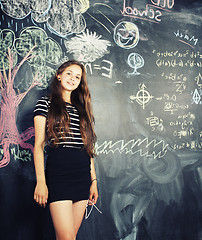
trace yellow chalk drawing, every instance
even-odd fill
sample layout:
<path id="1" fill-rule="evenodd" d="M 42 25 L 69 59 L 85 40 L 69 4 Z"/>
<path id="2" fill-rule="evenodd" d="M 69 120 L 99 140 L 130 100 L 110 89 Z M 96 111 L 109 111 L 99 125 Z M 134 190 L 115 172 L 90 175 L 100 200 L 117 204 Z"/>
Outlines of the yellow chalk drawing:
<path id="1" fill-rule="evenodd" d="M 88 0 L 79 0 L 81 4 L 81 8 L 80 12 L 83 13 L 87 11 L 89 9 L 90 5 L 90 1 Z"/>

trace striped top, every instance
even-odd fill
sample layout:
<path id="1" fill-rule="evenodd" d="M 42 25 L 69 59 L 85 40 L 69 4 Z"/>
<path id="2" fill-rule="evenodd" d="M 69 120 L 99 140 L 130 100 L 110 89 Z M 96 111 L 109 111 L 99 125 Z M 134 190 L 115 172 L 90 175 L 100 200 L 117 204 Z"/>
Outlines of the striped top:
<path id="1" fill-rule="evenodd" d="M 61 132 L 64 133 L 64 137 L 59 136 L 59 142 L 55 143 L 58 145 L 63 146 L 61 147 L 79 148 L 79 149 L 83 147 L 83 143 L 80 131 L 79 116 L 77 109 L 71 104 L 70 103 L 66 103 L 66 108 L 70 118 L 70 121 L 69 132 Z M 47 118 L 48 112 L 50 105 L 51 102 L 50 97 L 46 96 L 43 97 L 37 101 L 34 111 L 34 117 L 38 115 L 41 115 Z M 49 138 L 50 144 L 54 141 L 54 138 L 52 136 L 50 140 Z"/>

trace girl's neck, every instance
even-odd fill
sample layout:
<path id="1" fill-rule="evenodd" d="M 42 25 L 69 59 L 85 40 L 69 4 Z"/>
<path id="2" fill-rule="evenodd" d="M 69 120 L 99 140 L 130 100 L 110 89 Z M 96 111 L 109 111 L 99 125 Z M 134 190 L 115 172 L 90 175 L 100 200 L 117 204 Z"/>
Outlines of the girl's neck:
<path id="1" fill-rule="evenodd" d="M 63 94 L 62 92 L 62 97 L 65 102 L 71 103 L 71 92 L 64 92 Z"/>

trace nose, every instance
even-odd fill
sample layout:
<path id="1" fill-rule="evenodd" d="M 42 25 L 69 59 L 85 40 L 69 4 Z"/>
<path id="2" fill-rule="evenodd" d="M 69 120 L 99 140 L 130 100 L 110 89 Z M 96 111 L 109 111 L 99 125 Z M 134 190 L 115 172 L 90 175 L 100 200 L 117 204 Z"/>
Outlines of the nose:
<path id="1" fill-rule="evenodd" d="M 75 81 L 76 77 L 77 76 L 71 75 L 71 80 Z"/>

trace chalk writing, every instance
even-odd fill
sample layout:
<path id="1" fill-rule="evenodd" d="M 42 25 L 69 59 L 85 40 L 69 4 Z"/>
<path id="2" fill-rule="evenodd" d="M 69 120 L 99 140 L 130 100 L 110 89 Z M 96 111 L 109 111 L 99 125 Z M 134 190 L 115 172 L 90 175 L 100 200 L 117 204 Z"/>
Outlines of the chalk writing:
<path id="1" fill-rule="evenodd" d="M 31 161 L 32 159 L 32 152 L 31 154 L 30 150 L 22 149 L 21 150 L 19 145 L 17 145 L 15 146 L 10 148 L 11 155 L 14 157 L 14 160 L 19 160 L 24 161 L 28 162 L 26 161 Z"/>
<path id="2" fill-rule="evenodd" d="M 113 68 L 113 63 L 111 61 L 107 60 L 103 59 L 105 60 L 102 60 L 102 64 L 104 65 L 96 64 L 88 63 L 84 64 L 86 69 L 86 72 L 89 73 L 89 70 L 91 75 L 93 74 L 93 69 L 99 71 L 97 72 L 101 72 L 101 76 L 108 78 L 112 78 Z"/>
<path id="3" fill-rule="evenodd" d="M 183 137 L 191 136 L 194 135 L 194 129 L 192 128 L 188 130 L 186 130 L 174 131 L 173 134 L 174 136 L 179 138 L 180 139 Z"/>
<path id="4" fill-rule="evenodd" d="M 195 47 L 192 45 L 196 45 L 198 41 L 199 40 L 194 37 L 196 36 L 189 36 L 188 34 L 184 34 L 181 32 L 179 31 L 181 30 L 177 30 L 177 32 L 174 32 L 174 34 L 178 39 L 180 41 L 184 43 L 193 48 Z"/>
<path id="5" fill-rule="evenodd" d="M 144 110 L 145 108 L 145 106 L 150 102 L 153 97 L 149 92 L 149 91 L 146 90 L 146 88 L 145 84 L 141 84 L 143 85 L 139 85 L 140 90 L 138 91 L 136 95 L 131 95 L 130 98 L 133 103 L 133 100 L 136 100 L 137 103 L 141 105 Z"/>
<path id="6" fill-rule="evenodd" d="M 127 73 L 127 75 L 132 76 L 138 75 L 141 73 L 137 72 L 137 69 L 142 68 L 144 65 L 144 60 L 142 56 L 140 54 L 136 53 L 132 53 L 130 54 L 129 55 L 127 61 L 128 65 L 132 68 L 134 69 L 132 73 Z"/>
<path id="7" fill-rule="evenodd" d="M 95 145 L 96 154 L 115 154 L 113 153 L 118 152 L 121 154 L 132 154 L 139 153 L 141 157 L 142 156 L 152 156 L 154 159 L 163 157 L 166 154 L 168 145 L 162 140 L 155 140 L 157 139 L 150 140 L 147 138 L 143 138 L 145 139 L 133 139 L 127 142 L 123 141 L 125 140 L 120 140 L 115 142 L 111 141 L 105 141 L 104 143 L 100 144 L 97 142 Z"/>
<path id="8" fill-rule="evenodd" d="M 176 92 L 179 92 L 177 93 L 182 94 L 186 88 L 187 77 L 185 76 L 183 75 L 185 74 L 176 74 L 175 72 L 175 74 L 171 72 L 172 73 L 167 74 L 163 72 L 161 75 L 163 77 L 167 80 L 170 80 L 175 84 L 176 88 Z"/>
<path id="9" fill-rule="evenodd" d="M 153 49 L 152 52 L 154 54 L 158 57 L 169 57 L 184 58 L 188 58 L 188 57 L 192 59 L 202 59 L 202 55 L 199 51 L 195 52 L 188 50 L 187 50 L 183 52 L 178 51 L 180 50 L 175 51 L 171 51 L 165 50 L 164 52 L 158 51 L 155 49 Z"/>
<path id="10" fill-rule="evenodd" d="M 202 76 L 200 72 L 196 78 L 195 76 L 195 80 L 199 88 L 202 88 Z"/>
<path id="11" fill-rule="evenodd" d="M 176 59 L 170 60 L 165 60 L 160 59 L 156 60 L 156 66 L 159 67 L 165 66 L 166 67 L 172 68 L 181 67 L 181 68 L 186 67 L 197 67 L 201 68 L 202 66 L 202 62 L 197 62 L 193 60 L 192 61 L 190 60 L 185 61 L 181 60 L 177 61 Z"/>
<path id="12" fill-rule="evenodd" d="M 197 52 L 195 52 L 187 50 L 183 52 L 178 51 L 180 50 L 174 51 L 169 51 L 165 50 L 164 52 L 158 51 L 154 49 L 153 49 L 152 53 L 156 55 L 158 59 L 156 61 L 156 66 L 161 67 L 167 67 L 171 68 L 182 67 L 180 68 L 189 67 L 191 68 L 196 67 L 201 68 L 202 66 L 202 61 L 201 63 L 202 55 L 199 51 Z M 164 58 L 166 59 L 161 59 Z"/>
<path id="13" fill-rule="evenodd" d="M 170 124 L 170 126 L 180 126 L 182 130 L 183 129 L 184 129 L 188 126 L 194 125 L 193 124 L 193 122 L 192 121 L 182 120 L 184 121 L 174 120 L 176 121 L 171 121 Z"/>
<path id="14" fill-rule="evenodd" d="M 190 149 L 195 150 L 200 149 L 198 150 L 202 149 L 202 142 L 190 141 L 185 141 L 187 142 L 177 143 L 176 143 L 170 146 L 175 150 L 186 149 Z"/>
<path id="15" fill-rule="evenodd" d="M 121 22 L 115 27 L 114 32 L 114 40 L 117 45 L 122 48 L 127 49 L 133 48 L 138 44 L 139 40 L 139 30 L 137 26 L 133 23 L 124 21 L 122 22 Z"/>
<path id="16" fill-rule="evenodd" d="M 156 23 L 157 23 L 161 22 L 161 18 L 162 14 L 161 10 L 168 11 L 173 8 L 174 4 L 174 0 L 171 1 L 171 4 L 169 0 L 159 0 L 156 2 L 152 0 L 151 0 L 151 4 L 146 4 L 145 8 L 143 11 L 141 8 L 141 10 L 136 7 L 127 6 L 126 4 L 126 0 L 124 0 L 123 3 L 123 9 L 121 10 L 121 14 L 124 16 L 126 16 L 144 20 L 149 21 Z"/>
<path id="17" fill-rule="evenodd" d="M 83 62 L 94 62 L 95 60 L 100 58 L 109 53 L 108 47 L 112 45 L 111 44 L 108 40 L 105 40 L 101 39 L 102 35 L 96 35 L 96 32 L 90 32 L 87 28 L 86 33 L 84 32 L 81 34 L 79 34 L 69 40 L 65 40 L 64 42 L 68 53 L 73 53 L 73 58 Z"/>
<path id="18" fill-rule="evenodd" d="M 181 104 L 172 102 L 165 102 L 164 111 L 166 112 L 170 112 L 170 114 L 174 114 L 174 111 L 180 110 L 184 110 L 189 108 L 189 105 L 187 104 L 183 104 L 185 105 Z"/>
<path id="19" fill-rule="evenodd" d="M 40 78 L 36 75 L 28 90 L 22 93 L 16 94 L 16 92 L 13 88 L 14 79 L 19 69 L 25 61 L 31 58 L 32 50 L 26 54 L 26 55 L 18 65 L 13 69 L 13 59 L 15 58 L 9 48 L 8 53 L 9 65 L 8 76 L 3 68 L 3 75 L 0 71 L 1 85 L 0 83 L 1 93 L 2 97 L 0 106 L 1 110 L 0 120 L 1 124 L 0 133 L 0 144 L 3 148 L 4 157 L 0 161 L 0 168 L 7 166 L 9 164 L 10 160 L 9 146 L 12 144 L 17 145 L 19 144 L 22 148 L 27 149 L 33 150 L 33 146 L 25 141 L 29 140 L 34 134 L 34 130 L 32 126 L 20 134 L 18 131 L 16 124 L 16 111 L 18 106 L 22 100 L 31 89 L 35 86 L 39 84 Z"/>

